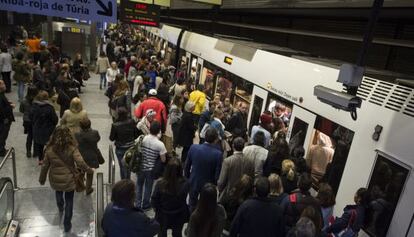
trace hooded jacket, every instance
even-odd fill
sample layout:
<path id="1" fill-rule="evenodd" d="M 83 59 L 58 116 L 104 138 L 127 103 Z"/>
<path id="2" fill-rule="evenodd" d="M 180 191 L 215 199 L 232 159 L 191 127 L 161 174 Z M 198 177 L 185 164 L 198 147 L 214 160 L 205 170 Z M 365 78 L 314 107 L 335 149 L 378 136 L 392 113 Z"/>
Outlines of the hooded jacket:
<path id="1" fill-rule="evenodd" d="M 204 110 L 206 99 L 206 94 L 198 90 L 196 90 L 190 93 L 190 95 L 189 100 L 195 103 L 195 108 L 193 112 L 195 114 L 200 115 Z"/>

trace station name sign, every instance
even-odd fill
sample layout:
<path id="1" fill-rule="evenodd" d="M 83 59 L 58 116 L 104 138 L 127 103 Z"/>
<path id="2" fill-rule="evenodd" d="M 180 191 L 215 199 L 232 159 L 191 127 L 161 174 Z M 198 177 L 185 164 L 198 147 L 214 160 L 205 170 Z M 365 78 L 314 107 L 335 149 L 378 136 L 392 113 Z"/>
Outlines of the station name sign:
<path id="1" fill-rule="evenodd" d="M 122 22 L 132 24 L 155 27 L 159 27 L 160 17 L 160 6 L 151 4 L 139 3 L 125 0 L 121 0 L 121 13 L 120 18 Z"/>
<path id="2" fill-rule="evenodd" d="M 0 0 L 0 10 L 15 12 L 43 15 L 61 17 L 67 17 L 85 20 L 107 22 L 116 23 L 117 19 L 117 8 L 116 0 Z"/>

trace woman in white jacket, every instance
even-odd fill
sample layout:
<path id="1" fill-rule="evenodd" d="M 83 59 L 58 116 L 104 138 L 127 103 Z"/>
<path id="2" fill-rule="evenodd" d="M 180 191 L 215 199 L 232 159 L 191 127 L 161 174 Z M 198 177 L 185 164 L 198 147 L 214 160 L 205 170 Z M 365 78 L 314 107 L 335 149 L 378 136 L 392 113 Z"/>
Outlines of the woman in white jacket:
<path id="1" fill-rule="evenodd" d="M 120 73 L 120 70 L 119 70 L 117 65 L 116 62 L 112 62 L 111 65 L 111 67 L 107 69 L 106 75 L 107 83 L 108 81 L 108 86 L 111 86 L 113 81 L 115 80 L 116 75 Z"/>

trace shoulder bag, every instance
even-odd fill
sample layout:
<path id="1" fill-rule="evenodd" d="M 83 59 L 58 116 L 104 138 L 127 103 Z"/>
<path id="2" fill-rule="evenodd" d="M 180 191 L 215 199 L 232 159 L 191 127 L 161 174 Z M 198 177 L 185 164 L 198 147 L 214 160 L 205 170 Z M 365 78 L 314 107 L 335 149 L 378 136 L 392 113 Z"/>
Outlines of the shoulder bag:
<path id="1" fill-rule="evenodd" d="M 86 188 L 85 183 L 85 177 L 84 172 L 83 172 L 79 169 L 72 166 L 66 163 L 65 160 L 64 160 L 60 158 L 65 165 L 72 173 L 74 177 L 75 187 L 75 191 L 77 192 L 81 192 L 85 191 Z M 76 164 L 75 165 L 76 167 Z"/>

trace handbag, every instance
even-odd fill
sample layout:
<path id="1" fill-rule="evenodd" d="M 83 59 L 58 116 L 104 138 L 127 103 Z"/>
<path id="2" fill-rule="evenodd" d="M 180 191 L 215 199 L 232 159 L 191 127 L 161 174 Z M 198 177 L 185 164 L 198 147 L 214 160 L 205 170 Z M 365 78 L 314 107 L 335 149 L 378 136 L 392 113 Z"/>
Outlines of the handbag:
<path id="1" fill-rule="evenodd" d="M 85 174 L 79 169 L 72 166 L 71 166 L 64 161 L 66 160 L 61 159 L 67 168 L 72 172 L 74 179 L 75 187 L 75 191 L 78 192 L 82 192 L 86 190 L 85 179 Z"/>
<path id="2" fill-rule="evenodd" d="M 96 150 L 97 154 L 97 159 L 99 164 L 101 165 L 105 163 L 105 160 L 99 148 L 97 146 Z"/>

